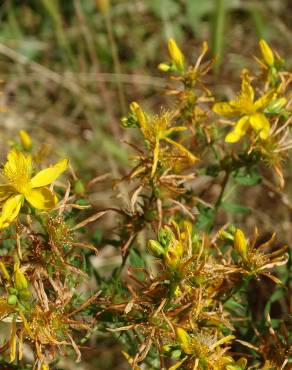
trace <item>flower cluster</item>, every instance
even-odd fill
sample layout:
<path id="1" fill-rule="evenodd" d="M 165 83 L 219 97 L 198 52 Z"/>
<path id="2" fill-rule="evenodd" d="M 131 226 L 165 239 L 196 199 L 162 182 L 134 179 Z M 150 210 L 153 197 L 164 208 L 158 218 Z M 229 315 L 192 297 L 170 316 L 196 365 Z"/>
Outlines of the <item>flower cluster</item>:
<path id="1" fill-rule="evenodd" d="M 259 233 L 257 227 L 250 237 L 243 215 L 251 211 L 243 205 L 228 202 L 228 198 L 237 186 L 258 186 L 266 173 L 276 174 L 279 181 L 271 185 L 280 193 L 285 184 L 281 165 L 291 147 L 291 95 L 288 89 L 292 79 L 281 58 L 263 39 L 259 43 L 261 58 L 255 58 L 260 67 L 260 74 L 244 69 L 241 74 L 241 90 L 237 96 L 221 96 L 218 102 L 206 82 L 205 76 L 213 65 L 215 59 L 206 59 L 209 47 L 205 42 L 196 61 L 190 64 L 174 40 L 170 38 L 168 45 L 170 60 L 159 65 L 159 70 L 170 75 L 170 86 L 166 93 L 174 100 L 170 108 L 162 108 L 158 114 L 151 114 L 135 101 L 131 103 L 128 115 L 122 119 L 122 127 L 138 131 L 141 144 L 129 143 L 134 152 L 132 169 L 121 179 L 114 179 L 113 185 L 120 204 L 88 214 L 91 208 L 87 196 L 96 179 L 84 184 L 72 169 L 66 184 L 58 179 L 69 167 L 67 158 L 43 169 L 44 158 L 36 151 L 27 131 L 19 131 L 19 141 L 14 141 L 3 166 L 0 189 L 0 232 L 2 248 L 0 254 L 0 322 L 8 331 L 0 347 L 0 367 L 14 366 L 18 369 L 57 370 L 62 357 L 75 353 L 76 360 L 80 362 L 83 348 L 93 332 L 110 333 L 121 342 L 125 359 L 132 369 L 207 370 L 287 369 L 291 364 L 290 307 L 283 286 L 290 280 L 288 247 L 275 244 L 275 234 Z M 97 250 L 110 247 L 120 255 L 112 270 L 103 275 L 91 262 L 96 260 Z M 252 303 L 256 286 L 270 289 L 272 294 L 265 293 L 264 298 L 257 292 L 260 314 Z M 117 215 L 100 228 L 88 226 L 106 213 Z M 272 304 L 280 302 L 281 318 L 273 317 Z M 235 213 L 241 214 L 241 225 L 236 225 Z"/>

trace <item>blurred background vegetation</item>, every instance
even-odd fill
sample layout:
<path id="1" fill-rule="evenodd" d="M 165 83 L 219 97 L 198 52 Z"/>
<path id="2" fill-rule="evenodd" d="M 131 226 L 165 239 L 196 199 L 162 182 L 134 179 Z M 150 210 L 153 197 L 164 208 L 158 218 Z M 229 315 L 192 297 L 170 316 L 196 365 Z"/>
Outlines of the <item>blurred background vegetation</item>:
<path id="1" fill-rule="evenodd" d="M 287 0 L 68 0 L 1 0 L 0 5 L 0 77 L 3 81 L 2 87 L 3 93 L 1 105 L 7 108 L 1 116 L 1 145 L 2 159 L 5 154 L 7 141 L 15 136 L 20 129 L 26 129 L 37 143 L 43 145 L 45 151 L 69 156 L 79 177 L 87 180 L 106 173 L 119 177 L 127 173 L 129 148 L 126 144 L 132 134 L 120 127 L 120 119 L 127 111 L 128 104 L 133 100 L 140 101 L 146 109 L 157 111 L 168 99 L 164 94 L 165 86 L 169 83 L 157 68 L 158 63 L 167 59 L 166 40 L 173 36 L 189 59 L 194 59 L 198 54 L 201 42 L 207 40 L 210 46 L 210 53 L 219 56 L 214 71 L 207 78 L 208 85 L 218 97 L 229 97 L 239 88 L 239 72 L 243 67 L 255 68 L 251 57 L 258 54 L 258 40 L 263 36 L 287 61 L 287 70 L 291 69 L 292 57 L 292 2 Z M 292 195 L 291 160 L 286 163 L 286 185 L 284 194 L 280 194 L 269 177 L 261 186 L 242 191 L 240 195 L 252 210 L 252 215 L 234 215 L 235 220 L 241 222 L 245 228 L 250 229 L 257 223 L 269 235 L 272 226 L 279 235 L 279 242 L 287 243 L 292 240 Z M 98 337 L 96 353 L 84 350 L 84 364 L 78 369 L 127 369 L 117 344 Z M 92 203 L 100 208 L 112 203 L 112 192 L 109 182 L 94 186 L 90 195 Z M 73 365 L 66 362 L 64 369 L 72 369 Z"/>

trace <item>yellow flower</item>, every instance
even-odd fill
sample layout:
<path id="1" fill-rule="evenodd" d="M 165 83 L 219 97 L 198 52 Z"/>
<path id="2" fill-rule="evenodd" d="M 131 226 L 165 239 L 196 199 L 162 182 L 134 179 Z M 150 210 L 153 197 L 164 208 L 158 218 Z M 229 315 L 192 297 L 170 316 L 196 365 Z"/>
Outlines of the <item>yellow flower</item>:
<path id="1" fill-rule="evenodd" d="M 216 103 L 213 107 L 214 112 L 227 118 L 234 118 L 238 117 L 239 119 L 236 123 L 233 131 L 226 136 L 225 141 L 232 143 L 239 141 L 242 136 L 246 134 L 246 133 L 250 126 L 262 140 L 266 140 L 268 138 L 270 129 L 270 124 L 264 113 L 265 108 L 275 99 L 275 91 L 270 91 L 254 102 L 254 90 L 249 81 L 248 74 L 244 72 L 242 80 L 241 91 L 236 99 L 228 102 Z"/>
<path id="2" fill-rule="evenodd" d="M 259 42 L 259 44 L 263 59 L 268 66 L 273 66 L 274 62 L 274 56 L 273 52 L 269 46 L 266 42 L 265 40 L 261 39 Z"/>
<path id="3" fill-rule="evenodd" d="M 64 159 L 60 161 L 53 166 L 42 170 L 32 177 L 33 168 L 31 156 L 16 150 L 11 150 L 8 155 L 6 164 L 4 166 L 3 174 L 6 180 L 6 184 L 0 185 L 0 201 L 2 204 L 2 213 L 0 217 L 0 228 L 5 228 L 17 217 L 24 200 L 28 201 L 33 207 L 42 210 L 48 210 L 54 207 L 57 202 L 56 194 L 46 187 L 59 177 L 66 169 L 68 165 L 68 159 Z"/>

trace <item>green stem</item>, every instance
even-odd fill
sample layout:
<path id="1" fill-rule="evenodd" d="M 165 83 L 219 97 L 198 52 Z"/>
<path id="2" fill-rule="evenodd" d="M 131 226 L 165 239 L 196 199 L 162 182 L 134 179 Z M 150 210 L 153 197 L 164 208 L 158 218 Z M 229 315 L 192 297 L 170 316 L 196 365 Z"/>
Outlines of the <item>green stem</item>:
<path id="1" fill-rule="evenodd" d="M 226 171 L 225 174 L 222 185 L 221 186 L 221 190 L 216 202 L 214 206 L 213 222 L 212 223 L 210 226 L 209 232 L 211 232 L 214 227 L 215 220 L 219 209 L 222 203 L 225 190 L 230 176 L 230 171 Z"/>
<path id="2" fill-rule="evenodd" d="M 221 63 L 224 45 L 224 35 L 225 21 L 226 15 L 225 0 L 217 0 L 216 3 L 216 8 L 214 13 L 213 30 L 213 43 L 212 47 L 214 56 L 218 56 L 214 67 L 216 74 L 219 70 L 219 68 Z"/>

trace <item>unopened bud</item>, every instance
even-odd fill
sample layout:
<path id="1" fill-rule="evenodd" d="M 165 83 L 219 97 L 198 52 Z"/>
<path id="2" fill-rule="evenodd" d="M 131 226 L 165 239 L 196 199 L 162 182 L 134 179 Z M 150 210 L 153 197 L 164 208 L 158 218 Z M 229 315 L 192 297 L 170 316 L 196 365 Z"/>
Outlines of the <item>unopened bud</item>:
<path id="1" fill-rule="evenodd" d="M 267 108 L 268 113 L 275 114 L 280 113 L 280 112 L 282 109 L 287 103 L 287 99 L 284 97 L 281 98 L 272 100 L 268 107 Z"/>
<path id="2" fill-rule="evenodd" d="M 24 130 L 20 130 L 19 133 L 20 140 L 22 145 L 25 150 L 30 150 L 32 147 L 32 141 L 28 133 Z"/>
<path id="3" fill-rule="evenodd" d="M 0 262 L 0 269 L 2 273 L 4 278 L 9 281 L 10 280 L 10 276 L 8 272 L 4 263 L 2 262 Z"/>
<path id="4" fill-rule="evenodd" d="M 142 128 L 146 126 L 146 117 L 144 112 L 141 107 L 140 107 L 138 103 L 134 102 L 133 101 L 130 105 L 130 107 L 131 111 L 135 114 L 139 123 Z"/>
<path id="5" fill-rule="evenodd" d="M 16 305 L 16 304 L 18 300 L 17 296 L 15 295 L 9 295 L 7 299 L 7 302 L 8 304 L 13 306 Z"/>
<path id="6" fill-rule="evenodd" d="M 158 241 L 154 240 L 149 240 L 147 246 L 148 249 L 150 253 L 156 257 L 160 257 L 164 255 L 165 251 L 164 249 Z"/>
<path id="7" fill-rule="evenodd" d="M 82 181 L 78 179 L 75 183 L 74 186 L 74 190 L 75 194 L 82 195 L 85 193 L 85 187 Z"/>
<path id="8" fill-rule="evenodd" d="M 225 230 L 223 229 L 222 228 L 219 232 L 220 239 L 221 238 L 226 240 L 230 240 L 233 241 L 234 239 L 233 235 Z"/>
<path id="9" fill-rule="evenodd" d="M 14 275 L 15 287 L 19 290 L 26 289 L 28 288 L 28 284 L 27 280 L 25 276 L 20 270 L 16 270 L 14 273 Z"/>
<path id="10" fill-rule="evenodd" d="M 170 38 L 168 41 L 168 47 L 169 53 L 175 65 L 179 71 L 183 71 L 184 69 L 184 56 L 179 48 L 176 43 L 174 39 Z"/>
<path id="11" fill-rule="evenodd" d="M 162 246 L 167 248 L 170 242 L 174 237 L 174 236 L 171 230 L 165 227 L 166 228 L 161 228 L 158 233 L 158 239 Z"/>
<path id="12" fill-rule="evenodd" d="M 171 70 L 171 66 L 167 65 L 169 64 L 164 63 L 160 63 L 158 66 L 158 69 L 163 72 L 169 72 Z"/>
<path id="13" fill-rule="evenodd" d="M 259 43 L 259 45 L 261 50 L 262 56 L 266 64 L 271 67 L 274 63 L 274 55 L 271 49 L 268 44 L 267 44 L 265 40 L 261 39 Z"/>
<path id="14" fill-rule="evenodd" d="M 242 230 L 238 229 L 237 228 L 235 233 L 234 240 L 234 247 L 238 254 L 244 259 L 246 258 L 247 254 L 248 243 Z"/>
<path id="15" fill-rule="evenodd" d="M 191 339 L 189 335 L 183 328 L 178 327 L 175 329 L 177 338 L 181 348 L 186 354 L 192 354 L 191 345 Z"/>

